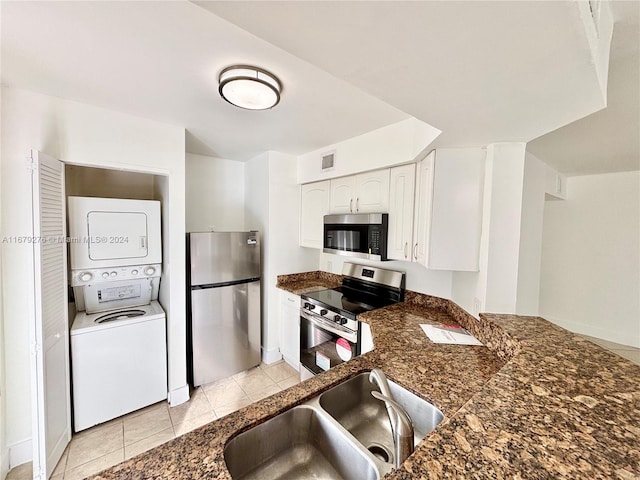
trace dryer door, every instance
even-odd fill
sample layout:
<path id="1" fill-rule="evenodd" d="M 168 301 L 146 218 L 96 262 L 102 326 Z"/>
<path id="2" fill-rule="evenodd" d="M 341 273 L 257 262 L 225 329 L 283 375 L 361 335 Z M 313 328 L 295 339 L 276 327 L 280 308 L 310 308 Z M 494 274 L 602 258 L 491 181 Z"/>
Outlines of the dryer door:
<path id="1" fill-rule="evenodd" d="M 143 264 L 148 254 L 148 234 L 147 227 L 148 221 L 146 213 L 138 212 L 90 211 L 87 216 L 89 243 L 89 258 L 94 261 L 105 260 L 124 259 L 129 260 L 134 259 Z"/>

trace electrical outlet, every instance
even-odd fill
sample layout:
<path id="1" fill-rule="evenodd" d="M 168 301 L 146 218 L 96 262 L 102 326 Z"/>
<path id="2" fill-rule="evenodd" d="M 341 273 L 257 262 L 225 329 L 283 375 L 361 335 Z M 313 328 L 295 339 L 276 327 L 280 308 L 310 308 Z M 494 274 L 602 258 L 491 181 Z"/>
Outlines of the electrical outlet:
<path id="1" fill-rule="evenodd" d="M 481 303 L 480 299 L 476 298 L 474 298 L 473 307 L 473 312 L 474 316 L 478 316 L 481 310 Z"/>

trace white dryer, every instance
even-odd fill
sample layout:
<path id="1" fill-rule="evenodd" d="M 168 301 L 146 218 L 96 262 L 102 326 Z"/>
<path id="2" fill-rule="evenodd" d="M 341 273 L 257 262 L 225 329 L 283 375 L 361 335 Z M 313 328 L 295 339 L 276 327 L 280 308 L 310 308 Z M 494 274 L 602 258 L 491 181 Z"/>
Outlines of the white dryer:
<path id="1" fill-rule="evenodd" d="M 152 301 L 148 304 L 115 311 L 91 314 L 78 312 L 70 331 L 71 341 L 74 420 L 74 431 L 77 432 L 136 410 L 167 398 L 167 362 L 165 313 L 157 301 Z"/>

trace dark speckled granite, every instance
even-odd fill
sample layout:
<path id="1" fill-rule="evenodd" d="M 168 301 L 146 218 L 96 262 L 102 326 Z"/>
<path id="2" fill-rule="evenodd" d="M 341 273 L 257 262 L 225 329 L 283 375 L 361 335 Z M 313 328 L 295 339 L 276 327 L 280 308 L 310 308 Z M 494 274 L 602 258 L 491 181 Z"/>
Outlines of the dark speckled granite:
<path id="1" fill-rule="evenodd" d="M 370 324 L 375 342 L 375 350 L 309 380 L 213 422 L 95 476 L 101 479 L 231 479 L 224 464 L 223 449 L 230 438 L 364 370 L 380 366 L 391 379 L 438 406 L 447 415 L 442 424 L 422 442 L 402 466 L 384 478 L 394 480 L 417 479 L 640 479 L 640 367 L 540 318 L 485 314 L 478 321 L 447 300 L 408 292 L 406 302 L 362 315 L 361 319 Z M 486 346 L 437 345 L 429 341 L 419 327 L 419 323 L 456 323 L 472 331 Z M 278 286 L 296 294 L 313 289 L 334 287 L 340 283 L 340 276 L 311 271 L 299 276 L 278 276 Z"/>

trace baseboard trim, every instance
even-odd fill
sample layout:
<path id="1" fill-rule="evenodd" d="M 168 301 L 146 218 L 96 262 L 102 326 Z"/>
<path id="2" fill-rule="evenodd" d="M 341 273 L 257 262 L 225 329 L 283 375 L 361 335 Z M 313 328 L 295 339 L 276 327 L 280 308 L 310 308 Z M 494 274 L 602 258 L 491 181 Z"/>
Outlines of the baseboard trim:
<path id="1" fill-rule="evenodd" d="M 282 355 L 279 350 L 279 348 L 271 349 L 272 350 L 267 350 L 263 348 L 262 351 L 262 363 L 269 364 L 274 363 L 282 359 Z"/>
<path id="2" fill-rule="evenodd" d="M 189 385 L 187 384 L 169 392 L 169 403 L 172 408 L 176 406 L 184 403 L 188 401 L 190 397 Z"/>
<path id="3" fill-rule="evenodd" d="M 4 480 L 9 470 L 9 452 L 8 448 L 2 451 L 0 455 L 0 479 Z"/>
<path id="4" fill-rule="evenodd" d="M 8 455 L 9 459 L 8 464 L 8 468 L 10 469 L 28 462 L 32 461 L 33 457 L 33 451 L 32 442 L 30 438 L 21 442 L 16 443 L 8 447 Z"/>

